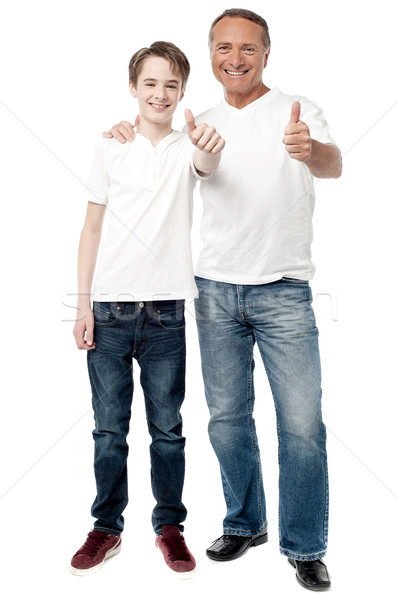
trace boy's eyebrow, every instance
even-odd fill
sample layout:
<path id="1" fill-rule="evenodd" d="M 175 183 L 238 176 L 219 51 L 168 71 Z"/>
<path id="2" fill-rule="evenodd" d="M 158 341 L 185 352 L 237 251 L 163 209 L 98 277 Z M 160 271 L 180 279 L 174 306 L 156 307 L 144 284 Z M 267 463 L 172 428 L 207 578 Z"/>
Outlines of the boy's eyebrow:
<path id="1" fill-rule="evenodd" d="M 147 78 L 143 81 L 146 82 L 155 82 L 158 81 L 154 78 Z M 167 83 L 173 83 L 178 84 L 181 83 L 177 80 L 167 80 Z"/>

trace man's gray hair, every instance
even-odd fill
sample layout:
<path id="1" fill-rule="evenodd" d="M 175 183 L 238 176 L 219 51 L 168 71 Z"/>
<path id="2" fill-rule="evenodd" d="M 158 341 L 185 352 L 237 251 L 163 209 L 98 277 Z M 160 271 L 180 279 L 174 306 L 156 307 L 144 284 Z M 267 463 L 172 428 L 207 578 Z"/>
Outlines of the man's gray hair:
<path id="1" fill-rule="evenodd" d="M 266 53 L 270 47 L 270 37 L 267 23 L 261 16 L 257 14 L 252 11 L 245 9 L 235 8 L 237 9 L 228 9 L 226 10 L 214 20 L 210 28 L 208 42 L 210 47 L 213 40 L 213 28 L 219 21 L 225 17 L 238 17 L 246 19 L 251 21 L 261 26 L 263 30 L 263 40 Z"/>

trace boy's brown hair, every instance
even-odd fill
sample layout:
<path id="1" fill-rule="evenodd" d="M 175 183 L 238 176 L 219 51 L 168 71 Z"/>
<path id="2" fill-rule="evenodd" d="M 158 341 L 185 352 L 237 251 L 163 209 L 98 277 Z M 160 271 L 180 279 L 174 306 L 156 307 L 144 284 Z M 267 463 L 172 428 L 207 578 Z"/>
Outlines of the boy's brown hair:
<path id="1" fill-rule="evenodd" d="M 137 81 L 142 69 L 144 60 L 150 57 L 154 56 L 163 58 L 169 62 L 172 68 L 172 71 L 181 76 L 182 80 L 182 89 L 185 88 L 190 72 L 190 65 L 186 56 L 177 46 L 169 42 L 157 41 L 152 44 L 149 48 L 145 47 L 136 52 L 132 57 L 129 63 L 129 81 L 135 86 L 137 85 Z"/>

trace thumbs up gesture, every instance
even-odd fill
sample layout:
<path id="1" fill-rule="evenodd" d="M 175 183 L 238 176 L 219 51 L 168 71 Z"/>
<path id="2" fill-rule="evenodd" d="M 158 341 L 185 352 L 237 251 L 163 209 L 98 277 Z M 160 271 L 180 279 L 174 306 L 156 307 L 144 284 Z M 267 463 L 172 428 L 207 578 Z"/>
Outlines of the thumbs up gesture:
<path id="1" fill-rule="evenodd" d="M 205 123 L 198 125 L 195 124 L 195 120 L 190 109 L 185 109 L 185 117 L 188 135 L 191 141 L 196 148 L 206 153 L 217 154 L 222 151 L 225 145 L 225 141 L 224 140 L 214 127 L 210 127 Z"/>
<path id="2" fill-rule="evenodd" d="M 301 107 L 299 102 L 295 101 L 292 105 L 290 119 L 284 133 L 283 142 L 290 157 L 302 162 L 306 161 L 310 158 L 312 150 L 312 142 L 308 126 L 300 120 L 300 113 Z"/>

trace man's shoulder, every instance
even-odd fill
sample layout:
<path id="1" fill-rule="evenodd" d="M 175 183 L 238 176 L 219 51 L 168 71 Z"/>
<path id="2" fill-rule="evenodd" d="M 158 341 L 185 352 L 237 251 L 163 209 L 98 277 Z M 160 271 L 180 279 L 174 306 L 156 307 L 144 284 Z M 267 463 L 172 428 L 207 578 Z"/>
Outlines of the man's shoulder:
<path id="1" fill-rule="evenodd" d="M 195 116 L 195 120 L 197 124 L 198 123 L 205 121 L 211 117 L 220 113 L 221 109 L 222 111 L 223 102 L 219 102 L 217 105 L 210 108 Z"/>

